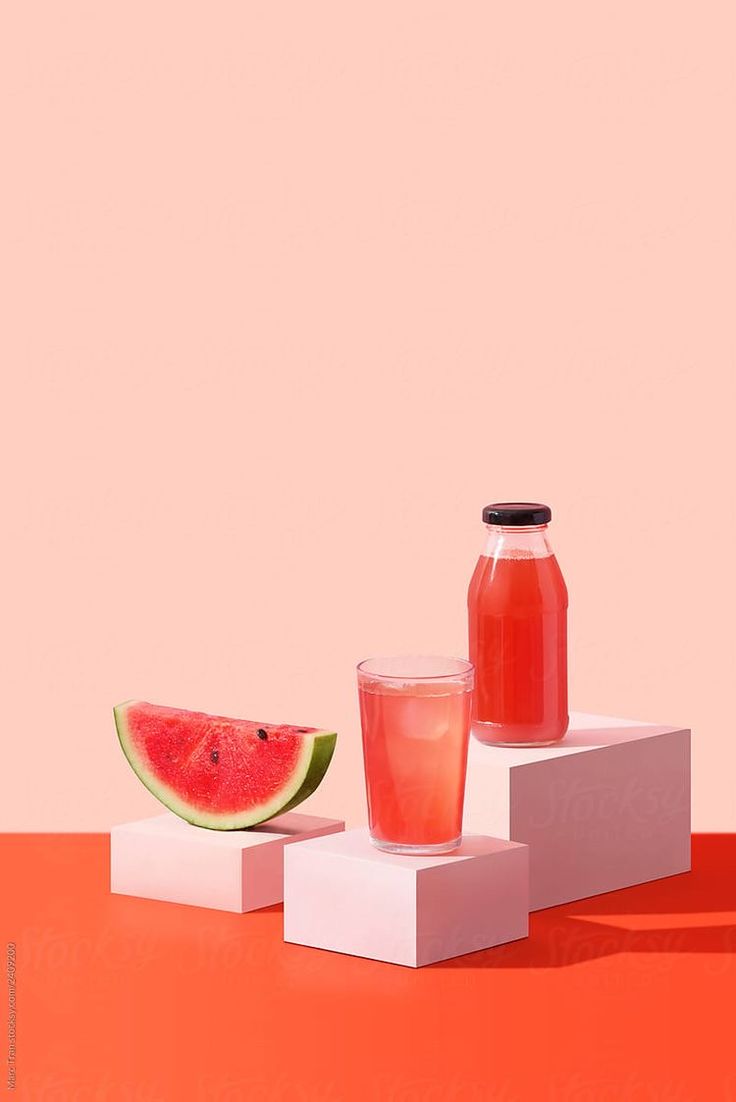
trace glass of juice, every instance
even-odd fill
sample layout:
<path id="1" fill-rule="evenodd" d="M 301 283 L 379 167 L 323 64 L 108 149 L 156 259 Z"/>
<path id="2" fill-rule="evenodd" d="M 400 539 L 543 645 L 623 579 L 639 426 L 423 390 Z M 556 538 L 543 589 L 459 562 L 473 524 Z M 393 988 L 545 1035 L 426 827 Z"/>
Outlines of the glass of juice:
<path id="1" fill-rule="evenodd" d="M 370 833 L 374 846 L 393 853 L 434 854 L 449 852 L 460 844 L 474 673 L 473 665 L 464 659 L 420 656 L 373 658 L 361 662 L 357 667 Z"/>
<path id="2" fill-rule="evenodd" d="M 567 670 L 567 590 L 547 532 L 552 510 L 545 504 L 504 502 L 486 506 L 482 513 L 486 531 L 485 545 L 473 575 L 468 592 L 469 652 L 476 671 L 472 733 L 483 743 L 521 747 L 552 745 L 562 739 L 568 727 Z"/>

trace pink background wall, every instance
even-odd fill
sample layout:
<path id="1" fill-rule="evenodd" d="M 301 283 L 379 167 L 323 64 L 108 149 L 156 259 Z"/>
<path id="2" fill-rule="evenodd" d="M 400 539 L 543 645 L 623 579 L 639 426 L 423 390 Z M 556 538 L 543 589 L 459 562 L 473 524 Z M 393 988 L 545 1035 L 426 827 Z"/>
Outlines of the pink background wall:
<path id="1" fill-rule="evenodd" d="M 257 718 L 335 726 L 342 733 L 334 766 L 310 808 L 356 820 L 364 810 L 353 664 L 371 651 L 465 651 L 465 588 L 481 542 L 480 508 L 488 499 L 533 497 L 553 503 L 555 544 L 571 590 L 571 692 L 576 708 L 694 726 L 695 827 L 734 830 L 733 588 L 734 8 L 729 2 L 395 3 L 55 3 L 6 4 L 0 19 L 2 356 L 4 782 L 2 828 L 93 829 L 156 809 L 116 747 L 110 706 L 131 696 Z"/>

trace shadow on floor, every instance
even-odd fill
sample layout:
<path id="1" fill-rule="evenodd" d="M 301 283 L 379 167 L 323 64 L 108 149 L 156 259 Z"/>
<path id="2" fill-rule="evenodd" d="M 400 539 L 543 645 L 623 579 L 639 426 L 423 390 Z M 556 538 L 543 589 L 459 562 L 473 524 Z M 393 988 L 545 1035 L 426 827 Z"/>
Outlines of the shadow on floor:
<path id="1" fill-rule="evenodd" d="M 692 850 L 693 870 L 688 873 L 536 912 L 530 916 L 530 931 L 527 939 L 434 964 L 433 968 L 550 968 L 563 967 L 619 953 L 693 953 L 736 954 L 736 834 L 694 835 Z"/>

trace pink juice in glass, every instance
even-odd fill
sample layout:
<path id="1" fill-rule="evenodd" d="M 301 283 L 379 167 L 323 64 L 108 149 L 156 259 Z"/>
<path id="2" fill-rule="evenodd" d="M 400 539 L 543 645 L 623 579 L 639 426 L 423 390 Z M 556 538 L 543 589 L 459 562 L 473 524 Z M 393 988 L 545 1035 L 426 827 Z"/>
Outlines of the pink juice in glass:
<path id="1" fill-rule="evenodd" d="M 397 658 L 367 660 L 358 667 L 360 705 L 371 840 L 379 847 L 396 852 L 444 852 L 460 844 L 473 682 L 473 667 L 460 659 Z"/>

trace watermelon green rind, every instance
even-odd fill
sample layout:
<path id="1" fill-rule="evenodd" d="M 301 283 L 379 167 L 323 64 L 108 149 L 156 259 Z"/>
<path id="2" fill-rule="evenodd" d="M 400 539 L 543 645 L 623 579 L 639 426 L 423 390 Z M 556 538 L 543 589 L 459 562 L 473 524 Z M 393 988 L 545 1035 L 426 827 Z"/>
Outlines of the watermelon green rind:
<path id="1" fill-rule="evenodd" d="M 331 761 L 334 752 L 336 741 L 336 733 L 328 732 L 319 732 L 315 740 L 312 753 L 307 772 L 300 788 L 294 796 L 280 811 L 285 812 L 292 809 L 313 793 L 319 786 Z"/>
<path id="2" fill-rule="evenodd" d="M 337 736 L 335 732 L 317 730 L 302 736 L 303 748 L 296 765 L 287 781 L 271 799 L 241 812 L 229 813 L 211 813 L 193 806 L 181 798 L 174 790 L 151 771 L 134 747 L 127 722 L 127 711 L 140 701 L 129 700 L 113 708 L 117 734 L 125 757 L 138 777 L 157 799 L 177 815 L 194 825 L 221 830 L 234 830 L 256 825 L 297 806 L 316 790 L 322 780 L 333 755 Z"/>

